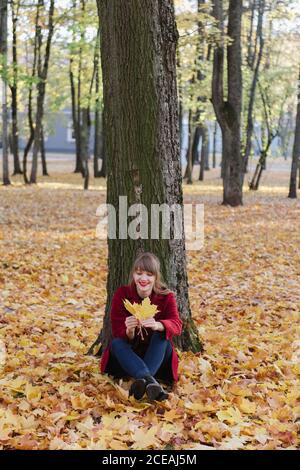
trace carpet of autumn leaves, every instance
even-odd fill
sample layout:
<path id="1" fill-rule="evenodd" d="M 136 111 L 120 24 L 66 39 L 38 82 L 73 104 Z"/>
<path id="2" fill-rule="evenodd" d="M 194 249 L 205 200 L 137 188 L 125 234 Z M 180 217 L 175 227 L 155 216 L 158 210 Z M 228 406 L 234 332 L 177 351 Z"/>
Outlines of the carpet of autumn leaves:
<path id="1" fill-rule="evenodd" d="M 203 354 L 180 353 L 180 380 L 173 388 L 168 401 L 161 403 L 138 402 L 128 396 L 129 382 L 115 381 L 99 373 L 99 359 L 85 354 L 100 330 L 106 299 L 106 243 L 96 238 L 97 206 L 105 200 L 105 183 L 103 179 L 86 192 L 77 187 L 81 180 L 75 175 L 54 175 L 53 180 L 42 178 L 37 186 L 25 188 L 16 177 L 13 187 L 0 187 L 0 449 L 294 449 L 299 448 L 300 400 L 299 376 L 300 372 L 300 202 L 286 199 L 288 175 L 274 172 L 269 180 L 263 180 L 260 192 L 245 192 L 244 207 L 234 208 L 220 206 L 222 190 L 217 170 L 212 170 L 207 181 L 184 187 L 185 202 L 203 202 L 205 210 L 205 242 L 202 251 L 188 253 L 188 269 L 192 312 L 205 346 Z"/>

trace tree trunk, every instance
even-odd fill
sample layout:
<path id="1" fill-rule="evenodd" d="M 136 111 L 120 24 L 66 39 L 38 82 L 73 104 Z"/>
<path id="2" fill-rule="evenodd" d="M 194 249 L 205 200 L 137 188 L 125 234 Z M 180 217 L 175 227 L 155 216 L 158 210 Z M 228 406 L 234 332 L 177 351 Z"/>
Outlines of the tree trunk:
<path id="1" fill-rule="evenodd" d="M 12 48 L 13 70 L 13 82 L 10 88 L 12 97 L 11 107 L 12 115 L 12 150 L 14 161 L 14 170 L 13 175 L 19 174 L 23 173 L 21 169 L 19 155 L 19 140 L 18 117 L 18 67 L 17 44 L 17 24 L 19 15 L 20 1 L 15 2 L 14 0 L 11 1 L 12 17 Z"/>
<path id="2" fill-rule="evenodd" d="M 260 158 L 255 170 L 254 174 L 250 183 L 249 184 L 249 189 L 252 190 L 258 190 L 259 185 L 262 173 L 265 167 L 265 164 L 267 156 L 267 151 L 263 150 L 262 149 Z"/>
<path id="3" fill-rule="evenodd" d="M 79 145 L 80 139 L 78 139 L 78 132 L 79 126 L 77 120 L 77 116 L 78 114 L 77 109 L 76 92 L 74 75 L 73 70 L 73 60 L 71 56 L 70 61 L 70 65 L 69 72 L 71 92 L 72 114 L 73 127 L 75 139 L 76 159 L 75 168 L 74 173 L 82 173 L 83 175 L 83 170 L 81 156 L 80 149 Z"/>
<path id="4" fill-rule="evenodd" d="M 0 0 L 0 53 L 3 57 L 3 61 L 4 77 L 2 77 L 2 149 L 3 171 L 3 185 L 10 185 L 9 172 L 9 158 L 8 125 L 7 93 L 7 40 L 8 40 L 7 36 L 8 0 Z"/>
<path id="5" fill-rule="evenodd" d="M 89 156 L 89 140 L 90 134 L 89 115 L 89 111 L 86 107 L 81 110 L 82 115 L 81 134 L 81 148 L 82 164 L 84 171 L 84 190 L 88 189 L 89 183 L 89 168 L 88 164 Z"/>
<path id="6" fill-rule="evenodd" d="M 103 144 L 103 140 L 102 125 L 103 119 L 100 119 L 100 111 L 101 113 L 100 104 L 100 97 L 99 99 L 100 85 L 99 67 L 100 57 L 100 32 L 99 30 L 98 35 L 99 40 L 97 40 L 96 48 L 98 48 L 98 53 L 96 54 L 94 59 L 95 63 L 95 91 L 96 95 L 95 114 L 95 128 L 94 151 L 94 178 L 102 176 L 101 174 L 103 167 L 103 159 L 102 164 L 101 173 L 99 170 L 99 159 L 105 155 L 101 153 L 101 147 Z"/>
<path id="7" fill-rule="evenodd" d="M 198 125 L 197 124 L 194 133 L 194 134 L 192 146 L 192 158 L 193 166 L 196 164 L 200 164 L 199 159 L 199 152 L 198 150 L 201 133 L 200 126 Z"/>
<path id="8" fill-rule="evenodd" d="M 213 168 L 216 168 L 216 153 L 217 135 L 217 122 L 216 120 L 214 124 L 213 141 Z"/>
<path id="9" fill-rule="evenodd" d="M 234 206 L 242 205 L 243 171 L 243 165 L 241 153 L 241 113 L 242 91 L 241 54 L 241 32 L 242 0 L 230 0 L 228 14 L 228 34 L 232 41 L 227 47 L 228 96 L 226 102 L 224 99 L 223 78 L 224 66 L 224 46 L 220 45 L 215 48 L 214 55 L 212 90 L 212 100 L 216 115 L 222 131 L 222 139 L 223 143 L 222 158 L 223 165 L 222 169 L 223 183 L 223 204 Z M 213 13 L 223 31 L 223 13 L 222 0 L 217 0 L 214 2 Z"/>
<path id="10" fill-rule="evenodd" d="M 208 144 L 208 133 L 206 125 L 202 123 L 201 126 L 201 148 L 200 167 L 199 180 L 202 181 L 204 180 L 204 171 L 209 168 L 207 164 L 209 147 Z"/>
<path id="11" fill-rule="evenodd" d="M 99 173 L 100 173 L 99 168 L 99 160 L 101 157 L 101 135 L 100 128 L 101 130 L 100 123 L 100 112 L 98 108 L 96 106 L 95 115 L 95 126 L 94 147 L 94 157 L 93 161 L 94 177 L 96 178 L 100 176 Z"/>
<path id="12" fill-rule="evenodd" d="M 46 155 L 45 144 L 44 127 L 42 124 L 41 135 L 41 149 L 40 147 L 41 154 L 42 168 L 42 172 L 43 176 L 49 176 L 47 169 Z"/>
<path id="13" fill-rule="evenodd" d="M 291 198 L 297 198 L 297 171 L 299 166 L 300 158 L 300 70 L 299 68 L 298 91 L 298 98 L 297 109 L 296 120 L 295 133 L 293 149 L 292 162 L 290 180 L 290 185 L 288 197 Z M 300 173 L 300 167 L 299 169 L 299 175 Z"/>
<path id="14" fill-rule="evenodd" d="M 23 172 L 24 180 L 25 184 L 29 184 L 29 180 L 27 176 L 27 160 L 32 144 L 34 140 L 34 134 L 33 111 L 33 107 L 32 103 L 33 99 L 33 79 L 29 85 L 28 110 L 29 137 L 26 145 L 24 150 L 23 159 Z M 37 67 L 39 43 L 40 31 L 39 21 L 40 15 L 40 6 L 41 5 L 37 4 L 37 8 L 35 22 L 35 30 L 34 47 L 32 67 L 32 78 L 36 78 L 36 71 Z"/>
<path id="15" fill-rule="evenodd" d="M 104 89 L 105 138 L 108 161 L 107 202 L 113 206 L 119 216 L 119 195 L 127 195 L 129 205 L 143 203 L 150 212 L 151 204 L 183 204 L 181 164 L 179 152 L 178 107 L 176 84 L 176 46 L 178 35 L 175 23 L 173 2 L 169 0 L 129 0 L 120 2 L 116 0 L 98 0 L 99 4 L 102 31 L 101 38 L 102 46 L 101 53 Z M 175 225 L 171 222 L 171 240 L 149 238 L 121 239 L 121 234 L 114 239 L 108 239 L 108 264 L 107 301 L 103 328 L 98 339 L 104 348 L 111 338 L 110 311 L 112 295 L 119 286 L 128 282 L 128 276 L 133 262 L 137 254 L 145 250 L 155 253 L 160 258 L 163 277 L 171 289 L 176 293 L 179 312 L 183 321 L 183 334 L 173 342 L 180 348 L 186 350 L 199 351 L 201 347 L 196 327 L 192 319 L 189 301 L 184 238 L 179 240 L 173 239 Z"/>
<path id="16" fill-rule="evenodd" d="M 293 117 L 293 113 L 290 106 L 289 107 L 285 121 L 284 125 L 281 125 L 281 128 L 279 133 L 281 141 L 281 149 L 282 155 L 284 158 L 286 162 L 288 158 L 290 144 L 292 128 Z"/>
<path id="17" fill-rule="evenodd" d="M 248 163 L 252 145 L 253 125 L 253 112 L 255 100 L 256 87 L 258 82 L 259 72 L 262 56 L 264 43 L 263 34 L 263 18 L 265 10 L 265 0 L 259 0 L 258 12 L 257 29 L 256 33 L 255 44 L 259 41 L 259 50 L 257 54 L 257 47 L 255 47 L 253 53 L 252 41 L 252 34 L 253 20 L 256 4 L 253 2 L 252 9 L 251 31 L 247 62 L 249 67 L 253 72 L 248 109 L 247 114 L 246 140 L 244 156 L 243 158 L 244 162 L 244 173 L 247 173 L 248 169 Z"/>
<path id="18" fill-rule="evenodd" d="M 102 177 L 106 178 L 107 176 L 107 156 L 105 144 L 104 122 L 104 112 L 102 112 L 101 123 L 101 154 L 102 164 L 99 176 Z"/>
<path id="19" fill-rule="evenodd" d="M 192 147 L 193 141 L 192 143 L 193 138 L 192 127 L 192 112 L 193 111 L 189 110 L 188 139 L 187 160 L 187 165 L 186 169 L 185 176 L 187 179 L 187 184 L 191 184 L 193 183 L 192 179 L 193 167 L 193 156 Z"/>
<path id="20" fill-rule="evenodd" d="M 37 183 L 37 173 L 38 153 L 41 147 L 41 139 L 42 125 L 44 113 L 44 105 L 46 90 L 46 83 L 47 79 L 50 55 L 52 38 L 54 31 L 54 4 L 55 0 L 51 0 L 50 2 L 48 20 L 48 34 L 45 52 L 44 63 L 41 71 L 39 66 L 38 68 L 39 72 L 39 77 L 40 81 L 37 87 L 38 93 L 37 100 L 37 104 L 36 121 L 35 126 L 33 147 L 32 162 L 32 167 L 30 179 L 30 183 Z M 45 5 L 43 0 L 39 0 L 39 5 L 41 6 Z M 39 48 L 39 53 L 41 53 L 41 48 Z M 39 43 L 41 47 L 41 38 Z"/>

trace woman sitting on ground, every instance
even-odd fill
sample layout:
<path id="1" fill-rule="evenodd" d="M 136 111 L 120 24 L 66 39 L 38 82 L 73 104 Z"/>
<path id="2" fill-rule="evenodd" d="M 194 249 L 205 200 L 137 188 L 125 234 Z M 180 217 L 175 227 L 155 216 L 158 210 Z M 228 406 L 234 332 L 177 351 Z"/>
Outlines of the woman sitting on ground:
<path id="1" fill-rule="evenodd" d="M 156 379 L 160 379 L 168 383 L 172 383 L 178 380 L 178 357 L 172 342 L 172 337 L 181 334 L 182 322 L 179 316 L 175 296 L 161 280 L 160 265 L 159 259 L 153 253 L 145 252 L 138 256 L 134 262 L 129 278 L 129 284 L 121 286 L 115 291 L 112 301 L 111 312 L 112 334 L 113 338 L 110 344 L 104 352 L 101 361 L 101 372 L 110 374 L 117 378 L 131 377 L 135 379 L 129 390 L 129 396 L 133 395 L 137 399 L 141 399 L 146 392 L 148 399 L 161 401 L 168 398 L 168 395 Z M 151 318 L 140 321 L 126 309 L 124 303 L 126 299 L 130 302 L 140 303 L 148 296 L 151 303 L 157 306 L 158 312 Z"/>

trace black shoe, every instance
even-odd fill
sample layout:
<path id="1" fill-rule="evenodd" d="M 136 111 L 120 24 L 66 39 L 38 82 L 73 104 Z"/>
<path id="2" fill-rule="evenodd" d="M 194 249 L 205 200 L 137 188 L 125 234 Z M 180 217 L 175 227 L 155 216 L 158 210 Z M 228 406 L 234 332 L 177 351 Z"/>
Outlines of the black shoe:
<path id="1" fill-rule="evenodd" d="M 134 381 L 131 386 L 129 392 L 129 397 L 133 395 L 135 399 L 139 400 L 140 399 L 144 396 L 146 389 L 146 387 L 147 383 L 145 379 L 141 378 Z"/>
<path id="2" fill-rule="evenodd" d="M 160 384 L 156 381 L 154 377 L 150 376 L 146 376 L 148 377 L 145 377 L 146 383 L 146 391 L 147 397 L 151 400 L 155 400 L 162 401 L 168 398 L 168 395 L 164 390 Z"/>

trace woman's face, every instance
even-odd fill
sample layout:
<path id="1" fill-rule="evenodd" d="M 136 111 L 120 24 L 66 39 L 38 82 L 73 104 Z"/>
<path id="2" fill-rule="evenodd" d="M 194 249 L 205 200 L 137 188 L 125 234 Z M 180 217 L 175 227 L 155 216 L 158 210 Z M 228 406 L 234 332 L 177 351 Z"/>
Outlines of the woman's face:
<path id="1" fill-rule="evenodd" d="M 147 296 L 151 294 L 155 281 L 155 275 L 150 272 L 141 270 L 142 269 L 138 269 L 134 272 L 133 277 L 137 287 L 138 292 L 143 296 Z"/>

